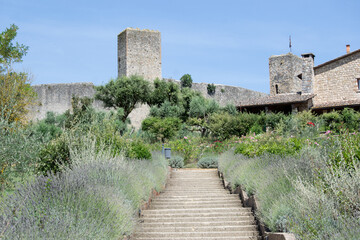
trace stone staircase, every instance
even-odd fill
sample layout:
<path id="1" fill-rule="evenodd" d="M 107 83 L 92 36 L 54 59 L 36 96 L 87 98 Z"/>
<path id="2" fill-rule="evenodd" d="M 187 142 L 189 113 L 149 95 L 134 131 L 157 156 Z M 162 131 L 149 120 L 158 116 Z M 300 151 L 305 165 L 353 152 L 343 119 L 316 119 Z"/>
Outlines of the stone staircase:
<path id="1" fill-rule="evenodd" d="M 256 224 L 251 209 L 242 207 L 242 205 L 238 195 L 230 194 L 228 190 L 225 190 L 220 179 L 217 174 L 217 170 L 203 170 L 199 169 L 183 170 L 179 170 L 173 169 L 171 175 L 171 177 L 164 192 L 159 195 L 152 201 L 149 210 L 143 210 L 139 222 L 132 239 L 141 240 L 169 240 L 192 239 L 231 240 L 260 239 Z"/>

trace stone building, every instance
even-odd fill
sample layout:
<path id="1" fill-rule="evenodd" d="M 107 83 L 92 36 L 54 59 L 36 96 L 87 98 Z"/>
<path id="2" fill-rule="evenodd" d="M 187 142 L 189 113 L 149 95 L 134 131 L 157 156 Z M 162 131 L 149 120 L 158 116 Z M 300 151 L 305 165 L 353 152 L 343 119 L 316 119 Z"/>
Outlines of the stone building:
<path id="1" fill-rule="evenodd" d="M 299 57 L 290 53 L 277 56 L 271 56 L 269 60 L 270 96 L 256 99 L 250 99 L 246 101 L 240 101 L 236 104 L 240 110 L 245 110 L 253 112 L 268 111 L 294 112 L 311 109 L 315 112 L 321 113 L 333 109 L 341 109 L 345 107 L 360 108 L 360 49 L 350 53 L 350 46 L 347 44 L 347 53 L 344 55 L 314 67 L 314 61 L 315 55 L 311 53 L 303 54 Z"/>

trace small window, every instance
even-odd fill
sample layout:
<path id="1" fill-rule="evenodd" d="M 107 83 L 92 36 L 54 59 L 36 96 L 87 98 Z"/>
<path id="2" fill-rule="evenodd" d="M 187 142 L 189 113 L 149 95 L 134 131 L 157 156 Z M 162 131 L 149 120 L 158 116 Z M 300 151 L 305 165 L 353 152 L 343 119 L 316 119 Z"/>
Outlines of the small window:
<path id="1" fill-rule="evenodd" d="M 299 74 L 297 77 L 302 80 L 302 74 Z"/>
<path id="2" fill-rule="evenodd" d="M 357 86 L 358 88 L 356 89 L 360 90 L 360 78 L 357 78 Z"/>
<path id="3" fill-rule="evenodd" d="M 277 83 L 275 86 L 276 94 L 279 94 L 279 91 Z"/>

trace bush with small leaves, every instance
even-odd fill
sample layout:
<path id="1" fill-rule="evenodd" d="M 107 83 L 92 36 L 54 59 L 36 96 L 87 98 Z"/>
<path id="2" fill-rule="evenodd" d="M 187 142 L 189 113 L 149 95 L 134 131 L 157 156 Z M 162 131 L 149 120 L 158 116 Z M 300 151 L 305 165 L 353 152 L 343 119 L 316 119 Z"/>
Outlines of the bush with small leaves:
<path id="1" fill-rule="evenodd" d="M 199 166 L 197 167 L 204 168 L 217 168 L 218 166 L 218 160 L 217 158 L 212 156 L 207 156 L 209 157 L 204 157 L 199 160 L 197 164 Z"/>
<path id="2" fill-rule="evenodd" d="M 192 78 L 190 74 L 184 74 L 180 79 L 181 83 L 181 87 L 184 88 L 191 88 L 192 86 L 192 82 L 193 82 Z"/>
<path id="3" fill-rule="evenodd" d="M 212 83 L 213 84 L 208 84 L 207 87 L 207 91 L 209 95 L 214 95 L 216 90 L 216 86 Z"/>
<path id="4" fill-rule="evenodd" d="M 131 143 L 129 148 L 126 151 L 126 156 L 133 159 L 151 159 L 152 157 L 152 156 L 147 146 L 143 143 L 139 141 L 137 141 Z"/>
<path id="5" fill-rule="evenodd" d="M 169 166 L 173 168 L 183 168 L 184 166 L 184 158 L 180 156 L 175 156 L 169 159 Z"/>

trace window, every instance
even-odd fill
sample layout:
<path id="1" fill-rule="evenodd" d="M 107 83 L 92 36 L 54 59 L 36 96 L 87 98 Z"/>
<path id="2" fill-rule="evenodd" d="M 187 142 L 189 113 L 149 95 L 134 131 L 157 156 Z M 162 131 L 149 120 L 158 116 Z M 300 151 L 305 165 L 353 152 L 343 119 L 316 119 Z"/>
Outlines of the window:
<path id="1" fill-rule="evenodd" d="M 360 91 L 360 78 L 357 78 L 357 85 L 358 89 L 357 87 L 358 91 Z"/>
<path id="2" fill-rule="evenodd" d="M 277 83 L 275 86 L 276 94 L 279 94 L 279 91 Z M 358 81 L 359 83 L 359 80 Z"/>

